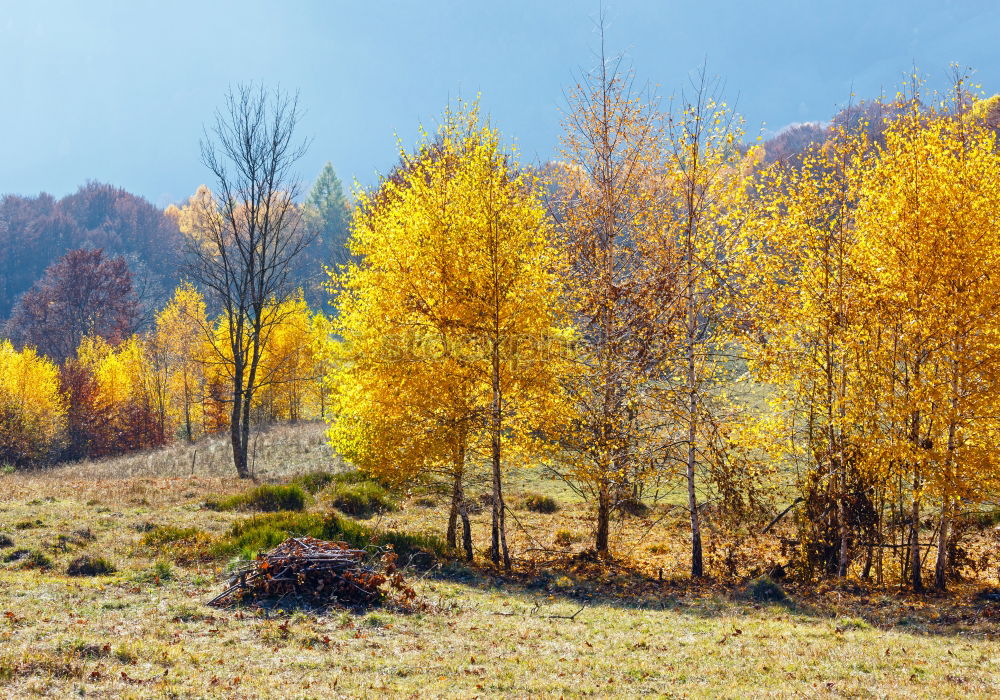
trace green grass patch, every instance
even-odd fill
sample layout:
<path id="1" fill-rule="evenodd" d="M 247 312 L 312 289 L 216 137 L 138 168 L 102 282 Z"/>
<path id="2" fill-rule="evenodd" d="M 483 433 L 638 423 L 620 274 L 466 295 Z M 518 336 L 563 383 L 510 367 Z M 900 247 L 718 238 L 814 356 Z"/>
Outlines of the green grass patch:
<path id="1" fill-rule="evenodd" d="M 339 516 L 333 515 L 326 519 L 323 539 L 343 541 L 355 548 L 381 547 L 389 545 L 403 559 L 421 554 L 425 554 L 435 559 L 448 559 L 452 553 L 441 538 L 430 534 L 395 531 L 375 531 L 363 523 Z"/>
<path id="2" fill-rule="evenodd" d="M 334 508 L 348 515 L 356 517 L 366 518 L 381 512 L 391 512 L 397 510 L 398 506 L 395 500 L 383 486 L 373 480 L 361 480 L 351 483 L 337 483 L 331 490 L 330 501 Z"/>
<path id="3" fill-rule="evenodd" d="M 204 531 L 193 527 L 179 527 L 169 526 L 155 526 L 140 538 L 140 545 L 163 556 L 168 556 L 173 560 L 179 563 L 186 564 L 205 560 L 213 558 L 209 551 L 216 538 Z"/>
<path id="4" fill-rule="evenodd" d="M 186 540 L 195 539 L 207 535 L 202 530 L 192 527 L 160 526 L 155 526 L 144 534 L 140 541 L 142 545 L 152 547 L 158 547 L 162 545 Z"/>
<path id="5" fill-rule="evenodd" d="M 300 511 L 305 509 L 307 498 L 306 491 L 299 484 L 275 485 L 264 484 L 249 491 L 218 500 L 207 501 L 206 506 L 213 510 L 226 511 L 254 511 L 259 512 Z"/>
<path id="6" fill-rule="evenodd" d="M 270 514 L 254 516 L 235 522 L 225 536 L 210 546 L 209 551 L 210 555 L 217 558 L 239 557 L 243 559 L 253 559 L 259 552 L 269 550 L 290 536 L 308 535 L 319 538 L 323 538 L 325 523 L 323 516 L 315 513 L 293 512 L 279 512 Z"/>
<path id="7" fill-rule="evenodd" d="M 300 475 L 291 480 L 290 484 L 299 486 L 310 494 L 315 494 L 321 491 L 335 481 L 337 474 L 323 470 L 315 470 L 310 472 Z"/>
<path id="8" fill-rule="evenodd" d="M 367 549 L 389 545 L 403 558 L 424 554 L 436 560 L 450 557 L 450 552 L 444 541 L 434 535 L 393 531 L 376 531 L 363 523 L 334 514 L 325 517 L 316 513 L 281 512 L 250 517 L 236 522 L 222 538 L 210 546 L 209 551 L 214 558 L 229 558 L 252 559 L 260 552 L 269 550 L 291 536 L 310 536 L 330 541 L 341 541 L 354 548 Z"/>

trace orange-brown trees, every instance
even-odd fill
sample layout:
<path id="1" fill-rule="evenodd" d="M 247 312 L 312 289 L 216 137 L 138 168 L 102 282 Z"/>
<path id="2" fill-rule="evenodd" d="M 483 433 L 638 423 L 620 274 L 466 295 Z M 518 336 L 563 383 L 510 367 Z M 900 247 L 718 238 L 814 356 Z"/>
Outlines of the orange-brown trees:
<path id="1" fill-rule="evenodd" d="M 646 387 L 657 372 L 668 318 L 676 313 L 672 273 L 659 267 L 664 258 L 653 251 L 663 241 L 663 123 L 654 98 L 645 99 L 634 85 L 634 76 L 617 61 L 605 58 L 602 47 L 601 63 L 570 92 L 562 142 L 562 163 L 555 169 L 558 188 L 553 205 L 568 263 L 564 281 L 580 335 L 575 358 L 576 370 L 565 377 L 574 412 L 561 436 L 566 450 L 566 478 L 596 505 L 595 547 L 602 556 L 609 552 L 609 519 L 619 501 L 635 496 L 643 478 L 653 466 L 648 450 L 652 436 Z"/>

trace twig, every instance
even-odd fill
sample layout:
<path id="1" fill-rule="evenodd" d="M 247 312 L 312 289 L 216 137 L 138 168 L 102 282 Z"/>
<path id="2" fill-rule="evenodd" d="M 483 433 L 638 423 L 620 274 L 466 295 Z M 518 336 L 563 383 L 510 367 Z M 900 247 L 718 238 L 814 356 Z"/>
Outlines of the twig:
<path id="1" fill-rule="evenodd" d="M 585 606 L 582 606 L 571 615 L 550 615 L 542 616 L 543 619 L 561 619 L 574 620 L 579 613 L 584 610 Z"/>
<path id="2" fill-rule="evenodd" d="M 762 530 L 761 534 L 765 534 L 771 530 L 773 526 L 777 524 L 781 519 L 797 505 L 804 500 L 802 497 L 797 497 L 786 509 L 779 514 Z"/>

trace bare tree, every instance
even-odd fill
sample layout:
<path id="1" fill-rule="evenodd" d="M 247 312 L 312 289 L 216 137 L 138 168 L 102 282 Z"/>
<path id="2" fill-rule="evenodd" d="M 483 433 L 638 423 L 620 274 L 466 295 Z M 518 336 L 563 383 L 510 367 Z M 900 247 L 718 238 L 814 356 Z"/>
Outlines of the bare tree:
<path id="1" fill-rule="evenodd" d="M 187 236 L 188 273 L 204 289 L 223 314 L 228 330 L 223 339 L 213 339 L 215 353 L 231 382 L 231 438 L 235 468 L 242 479 L 252 477 L 248 463 L 251 405 L 255 394 L 266 381 L 259 368 L 262 351 L 273 328 L 279 322 L 280 304 L 294 291 L 290 278 L 293 261 L 309 242 L 308 228 L 302 226 L 295 200 L 300 190 L 292 170 L 306 150 L 307 142 L 293 140 L 300 114 L 297 97 L 251 85 L 239 85 L 227 93 L 224 106 L 216 111 L 214 124 L 201 141 L 201 159 L 212 173 L 216 181 L 215 210 L 205 218 L 196 235 Z"/>

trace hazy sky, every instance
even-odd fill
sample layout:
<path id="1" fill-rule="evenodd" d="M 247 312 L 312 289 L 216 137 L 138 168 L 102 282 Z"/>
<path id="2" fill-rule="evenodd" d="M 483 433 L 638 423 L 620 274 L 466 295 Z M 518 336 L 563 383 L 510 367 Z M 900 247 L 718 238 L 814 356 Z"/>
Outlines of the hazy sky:
<path id="1" fill-rule="evenodd" d="M 67 194 L 88 179 L 114 183 L 162 205 L 187 197 L 207 176 L 198 156 L 198 139 L 229 84 L 251 80 L 298 91 L 306 113 L 301 130 L 313 143 L 299 170 L 308 184 L 328 159 L 345 181 L 372 182 L 396 160 L 396 136 L 412 144 L 420 121 L 432 126 L 449 97 L 482 95 L 482 103 L 507 138 L 516 140 L 528 161 L 550 158 L 557 144 L 563 89 L 595 62 L 597 0 L 427 0 L 408 2 L 371 0 L 194 2 L 0 0 L 0 192 Z M 604 0 L 610 49 L 625 52 L 639 75 L 669 94 L 683 87 L 691 70 L 707 59 L 710 72 L 724 77 L 727 96 L 746 118 L 748 130 L 777 129 L 792 122 L 827 119 L 853 90 L 861 97 L 894 92 L 914 61 L 935 86 L 944 85 L 950 62 L 977 69 L 976 78 L 990 94 L 1000 89 L 1000 3 L 989 0 L 827 1 Z"/>

